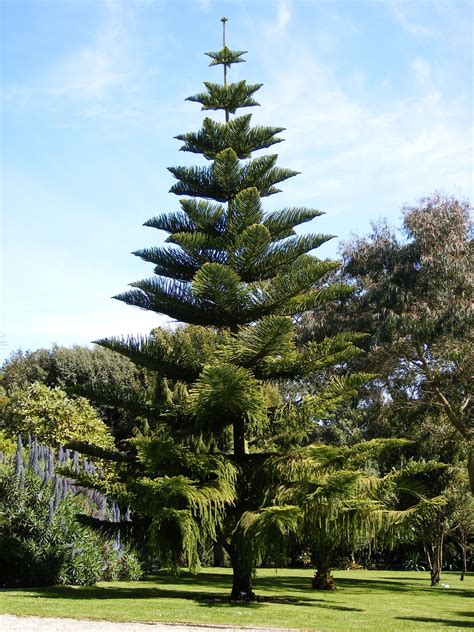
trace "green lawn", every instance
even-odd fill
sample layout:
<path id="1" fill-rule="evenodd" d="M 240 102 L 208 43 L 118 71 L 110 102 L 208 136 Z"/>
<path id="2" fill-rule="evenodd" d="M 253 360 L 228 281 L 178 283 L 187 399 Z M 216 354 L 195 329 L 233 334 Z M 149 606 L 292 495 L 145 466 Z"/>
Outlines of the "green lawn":
<path id="1" fill-rule="evenodd" d="M 186 573 L 176 578 L 163 573 L 141 582 L 127 583 L 102 583 L 95 587 L 56 587 L 0 591 L 0 613 L 5 614 L 67 617 L 124 621 L 151 621 L 223 624 L 238 626 L 268 626 L 327 631 L 332 630 L 356 631 L 369 630 L 397 631 L 402 630 L 459 630 L 474 628 L 474 578 L 472 574 L 461 583 L 457 574 L 444 573 L 442 583 L 450 587 L 430 588 L 428 574 L 423 572 L 365 571 L 345 571 L 335 572 L 339 589 L 333 593 L 313 591 L 310 587 L 311 570 L 259 570 L 254 586 L 261 600 L 251 604 L 235 604 L 228 601 L 231 577 L 227 569 L 207 569 L 195 577 Z"/>

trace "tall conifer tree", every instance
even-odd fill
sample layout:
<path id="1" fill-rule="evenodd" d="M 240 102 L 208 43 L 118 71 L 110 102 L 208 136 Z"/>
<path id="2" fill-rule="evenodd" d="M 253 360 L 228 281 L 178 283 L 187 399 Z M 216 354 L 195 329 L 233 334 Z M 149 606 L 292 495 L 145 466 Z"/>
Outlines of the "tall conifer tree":
<path id="1" fill-rule="evenodd" d="M 145 225 L 168 233 L 166 246 L 146 249 L 133 253 L 154 265 L 154 277 L 131 284 L 133 289 L 115 297 L 131 305 L 163 314 L 191 327 L 173 334 L 158 330 L 148 339 L 105 339 L 97 342 L 132 359 L 136 363 L 156 372 L 159 386 L 157 400 L 162 407 L 159 424 L 150 424 L 154 438 L 140 440 L 141 462 L 155 469 L 156 481 L 166 473 L 167 457 L 173 450 L 159 442 L 160 428 L 167 427 L 175 442 L 195 446 L 199 436 L 201 460 L 186 472 L 187 477 L 201 478 L 207 453 L 210 474 L 227 463 L 234 468 L 235 478 L 220 477 L 233 485 L 217 486 L 210 498 L 203 493 L 197 506 L 186 487 L 182 501 L 196 519 L 195 527 L 203 524 L 205 502 L 213 503 L 221 519 L 217 535 L 207 525 L 207 532 L 219 537 L 230 557 L 234 573 L 232 599 L 253 600 L 252 577 L 258 554 L 245 532 L 251 514 L 253 525 L 263 507 L 270 505 L 264 520 L 273 518 L 274 533 L 285 534 L 294 522 L 296 508 L 271 507 L 276 502 L 265 494 L 260 474 L 269 458 L 291 448 L 297 439 L 307 438 L 318 419 L 325 418 L 365 376 L 331 378 L 318 384 L 318 392 L 283 398 L 278 387 L 281 382 L 300 378 L 343 363 L 359 351 L 355 334 L 342 334 L 298 347 L 295 342 L 295 319 L 308 310 L 313 310 L 348 293 L 348 287 L 328 284 L 327 277 L 338 264 L 308 254 L 332 237 L 319 234 L 298 234 L 295 228 L 321 215 L 319 210 L 296 207 L 265 213 L 261 199 L 279 192 L 277 185 L 297 173 L 277 166 L 277 154 L 253 155 L 280 142 L 281 127 L 252 126 L 252 115 L 239 111 L 259 105 L 253 96 L 262 85 L 228 81 L 228 71 L 243 60 L 244 51 L 231 50 L 225 43 L 226 18 L 222 18 L 224 36 L 221 50 L 207 53 L 213 66 L 223 67 L 223 83 L 205 82 L 205 90 L 188 99 L 202 105 L 202 110 L 223 113 L 220 121 L 206 116 L 199 131 L 178 135 L 183 151 L 199 154 L 208 162 L 202 166 L 169 168 L 176 181 L 170 191 L 179 196 L 180 211 L 153 216 Z M 157 502 L 142 503 L 143 511 L 171 498 L 157 495 Z M 166 546 L 181 545 L 175 533 L 164 541 Z M 172 404 L 179 392 L 179 405 Z M 178 474 L 174 460 L 172 475 Z M 186 348 L 185 340 L 196 346 Z"/>

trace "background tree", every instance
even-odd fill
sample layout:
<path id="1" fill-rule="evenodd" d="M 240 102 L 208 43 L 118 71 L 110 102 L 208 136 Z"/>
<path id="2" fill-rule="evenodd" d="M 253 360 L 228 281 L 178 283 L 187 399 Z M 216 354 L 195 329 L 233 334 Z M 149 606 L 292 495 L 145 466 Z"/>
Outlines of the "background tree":
<path id="1" fill-rule="evenodd" d="M 149 382 L 146 370 L 138 368 L 126 358 L 101 347 L 90 348 L 82 346 L 65 347 L 55 345 L 50 349 L 41 349 L 26 352 L 18 351 L 12 354 L 2 365 L 0 381 L 7 398 L 15 389 L 25 389 L 34 382 L 40 382 L 51 388 L 59 387 L 70 395 L 86 394 L 93 389 L 95 395 L 93 404 L 102 419 L 119 441 L 137 432 L 140 426 L 135 409 L 131 411 L 123 406 L 116 406 L 115 401 L 122 403 L 146 399 L 145 391 L 153 391 L 154 384 Z"/>
<path id="2" fill-rule="evenodd" d="M 447 487 L 444 491 L 444 495 L 446 498 L 446 513 L 449 520 L 448 524 L 451 527 L 448 532 L 459 548 L 461 553 L 461 574 L 460 579 L 463 580 L 468 570 L 468 562 L 474 538 L 474 498 L 469 492 L 469 483 L 465 471 L 456 468 Z"/>
<path id="3" fill-rule="evenodd" d="M 343 547 L 353 555 L 362 549 L 378 544 L 389 548 L 395 544 L 412 539 L 414 527 L 438 510 L 443 504 L 443 498 L 433 496 L 431 489 L 424 489 L 423 479 L 446 467 L 434 462 L 409 462 L 384 473 L 378 462 L 382 453 L 397 453 L 409 443 L 402 439 L 375 439 L 346 446 L 314 444 L 269 460 L 266 465 L 267 473 L 277 486 L 276 493 L 280 505 L 246 514 L 246 534 L 253 539 L 257 552 L 265 550 L 266 539 L 271 535 L 275 520 L 285 520 L 286 531 L 294 531 L 297 537 L 310 554 L 315 573 L 312 583 L 313 588 L 334 591 L 336 584 L 331 572 Z"/>
<path id="4" fill-rule="evenodd" d="M 466 458 L 472 491 L 474 487 L 473 435 L 474 429 L 470 391 L 473 351 L 471 298 L 472 294 L 472 227 L 469 203 L 451 197 L 435 194 L 404 210 L 401 237 L 383 223 L 374 225 L 372 235 L 354 240 L 343 246 L 343 268 L 340 279 L 354 286 L 354 295 L 329 308 L 322 319 L 320 314 L 307 319 L 301 331 L 302 340 L 310 332 L 315 336 L 344 329 L 349 321 L 359 330 L 370 334 L 363 343 L 369 353 L 353 362 L 353 368 L 378 373 L 379 379 L 370 383 L 365 392 L 364 410 L 365 436 L 407 436 L 417 439 L 417 448 L 426 450 L 423 456 L 449 462 Z"/>

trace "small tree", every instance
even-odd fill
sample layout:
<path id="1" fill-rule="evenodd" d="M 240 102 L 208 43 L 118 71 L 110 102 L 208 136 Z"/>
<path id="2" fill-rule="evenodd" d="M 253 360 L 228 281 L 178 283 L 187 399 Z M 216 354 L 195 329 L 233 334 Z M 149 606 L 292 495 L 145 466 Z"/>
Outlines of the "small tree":
<path id="1" fill-rule="evenodd" d="M 412 537 L 413 522 L 420 520 L 440 507 L 443 499 L 423 497 L 420 492 L 420 478 L 443 466 L 430 463 L 411 463 L 382 474 L 377 461 L 384 453 L 393 452 L 409 443 L 402 439 L 374 439 L 349 446 L 311 445 L 294 451 L 288 455 L 275 457 L 266 464 L 267 472 L 276 485 L 276 495 L 280 506 L 264 508 L 246 516 L 246 533 L 253 541 L 257 551 L 262 553 L 276 521 L 289 517 L 284 524 L 287 531 L 294 530 L 302 543 L 310 552 L 315 571 L 312 587 L 321 590 L 333 590 L 337 587 L 331 571 L 341 547 L 348 547 L 352 552 L 377 543 L 388 546 Z M 416 491 L 407 502 L 407 491 L 414 486 Z M 403 503 L 400 497 L 401 487 L 405 496 Z"/>
<path id="2" fill-rule="evenodd" d="M 444 540 L 450 536 L 459 547 L 461 555 L 461 562 L 462 566 L 460 578 L 461 582 L 467 573 L 468 559 L 471 538 L 474 534 L 474 498 L 469 492 L 469 483 L 464 469 L 460 470 L 458 466 L 451 473 L 448 483 L 442 493 L 444 501 L 443 510 L 438 514 L 439 522 L 438 531 L 441 535 L 441 549 L 439 571 L 434 578 L 438 580 L 442 569 L 443 547 Z"/>

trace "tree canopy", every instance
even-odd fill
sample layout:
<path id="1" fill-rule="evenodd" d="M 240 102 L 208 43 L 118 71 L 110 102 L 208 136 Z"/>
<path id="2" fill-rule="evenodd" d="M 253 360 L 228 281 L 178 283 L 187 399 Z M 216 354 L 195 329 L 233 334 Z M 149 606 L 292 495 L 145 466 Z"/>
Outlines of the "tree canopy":
<path id="1" fill-rule="evenodd" d="M 344 330 L 349 322 L 359 330 L 369 334 L 361 343 L 369 353 L 358 357 L 352 365 L 354 370 L 370 371 L 379 376 L 366 390 L 365 422 L 368 433 L 410 436 L 426 447 L 425 457 L 452 460 L 454 453 L 467 461 L 471 487 L 474 491 L 472 398 L 470 391 L 473 352 L 472 323 L 472 223 L 470 217 L 470 206 L 467 202 L 441 194 L 435 194 L 404 210 L 401 235 L 382 222 L 374 224 L 370 235 L 353 239 L 342 247 L 343 265 L 339 278 L 352 286 L 354 291 L 350 299 L 328 307 L 324 315 L 314 314 L 307 318 L 300 331 L 302 341 L 309 332 L 313 336 Z"/>
<path id="2" fill-rule="evenodd" d="M 316 309 L 349 293 L 348 285 L 329 282 L 329 275 L 339 264 L 312 256 L 312 251 L 332 237 L 317 233 L 299 234 L 298 227 L 322 215 L 319 210 L 295 207 L 270 212 L 263 209 L 263 198 L 278 192 L 277 185 L 297 173 L 277 166 L 277 154 L 254 157 L 254 153 L 280 142 L 281 127 L 251 126 L 251 114 L 240 115 L 240 109 L 258 105 L 253 97 L 260 87 L 242 81 L 227 83 L 227 72 L 236 63 L 242 63 L 244 51 L 232 51 L 225 43 L 221 51 L 208 53 L 212 66 L 223 66 L 224 84 L 205 82 L 205 91 L 189 98 L 207 110 L 223 113 L 223 123 L 206 117 L 199 132 L 179 135 L 182 150 L 203 156 L 204 166 L 169 168 L 176 181 L 170 191 L 179 196 L 180 210 L 154 216 L 145 225 L 167 233 L 166 246 L 144 249 L 133 253 L 154 265 L 154 277 L 132 283 L 132 289 L 116 297 L 130 305 L 164 314 L 188 325 L 172 333 L 156 329 L 149 338 L 117 338 L 98 340 L 99 345 L 120 353 L 158 376 L 154 399 L 148 402 L 149 434 L 134 443 L 136 452 L 125 457 L 139 469 L 122 491 L 134 497 L 136 507 L 153 514 L 152 540 L 159 549 L 162 542 L 196 566 L 195 551 L 200 532 L 220 539 L 230 558 L 234 573 L 232 599 L 253 599 L 252 578 L 257 555 L 244 529 L 248 511 L 257 511 L 277 501 L 259 481 L 265 461 L 307 439 L 319 419 L 327 417 L 370 376 L 343 374 L 346 361 L 359 353 L 360 335 L 349 331 L 297 346 L 295 320 L 307 310 Z M 313 392 L 283 395 L 280 386 L 285 381 L 312 375 L 337 366 L 337 375 L 328 371 Z M 189 467 L 189 449 L 199 454 L 199 471 Z M 274 530 L 287 530 L 282 521 L 275 521 Z M 166 453 L 181 455 L 176 461 L 166 459 Z M 224 473 L 225 477 L 215 474 L 216 462 Z"/>

